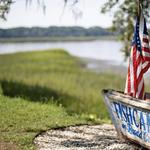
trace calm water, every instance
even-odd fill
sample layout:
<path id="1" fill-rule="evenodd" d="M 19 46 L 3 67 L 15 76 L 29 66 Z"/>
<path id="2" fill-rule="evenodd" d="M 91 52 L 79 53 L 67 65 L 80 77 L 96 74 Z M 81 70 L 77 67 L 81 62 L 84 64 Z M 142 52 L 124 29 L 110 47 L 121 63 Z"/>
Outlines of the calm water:
<path id="1" fill-rule="evenodd" d="M 40 50 L 52 48 L 62 48 L 69 52 L 70 54 L 74 56 L 91 58 L 101 60 L 107 60 L 115 62 L 118 64 L 122 64 L 123 62 L 123 54 L 120 50 L 122 43 L 115 41 L 111 41 L 105 40 L 107 41 L 96 40 L 98 41 L 94 41 L 76 42 L 47 42 L 29 43 L 0 43 L 0 52 L 1 54 L 8 53 L 13 53 L 18 52 Z"/>

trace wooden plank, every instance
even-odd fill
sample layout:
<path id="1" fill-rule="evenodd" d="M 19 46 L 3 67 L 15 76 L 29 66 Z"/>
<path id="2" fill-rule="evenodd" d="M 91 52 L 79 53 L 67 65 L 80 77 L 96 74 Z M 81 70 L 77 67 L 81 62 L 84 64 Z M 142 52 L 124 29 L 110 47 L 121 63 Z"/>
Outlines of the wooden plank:
<path id="1" fill-rule="evenodd" d="M 135 107 L 137 107 L 143 109 L 150 110 L 150 102 L 148 101 L 136 99 L 121 93 L 114 91 L 110 90 L 110 91 L 106 93 L 110 100 L 116 101 L 120 101 L 129 105 L 131 105 Z"/>

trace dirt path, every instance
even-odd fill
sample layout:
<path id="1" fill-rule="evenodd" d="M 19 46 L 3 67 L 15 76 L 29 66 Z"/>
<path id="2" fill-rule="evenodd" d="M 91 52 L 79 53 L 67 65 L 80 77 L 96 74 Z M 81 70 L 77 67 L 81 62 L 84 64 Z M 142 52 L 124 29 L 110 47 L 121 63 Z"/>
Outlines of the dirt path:
<path id="1" fill-rule="evenodd" d="M 117 134 L 113 126 L 114 125 L 110 125 L 104 124 L 105 125 L 100 125 L 90 126 L 86 125 L 80 126 L 67 127 L 62 129 L 50 130 L 46 132 L 42 133 L 42 134 L 35 138 L 34 142 L 36 145 L 38 150 L 141 150 L 141 148 L 136 146 L 129 143 L 124 143 L 119 140 L 117 136 Z"/>

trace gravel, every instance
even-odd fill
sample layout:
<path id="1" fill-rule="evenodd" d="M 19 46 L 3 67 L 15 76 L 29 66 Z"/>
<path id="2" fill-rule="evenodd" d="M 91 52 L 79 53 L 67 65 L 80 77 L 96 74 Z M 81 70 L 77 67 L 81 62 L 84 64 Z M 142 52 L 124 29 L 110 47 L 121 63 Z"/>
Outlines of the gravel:
<path id="1" fill-rule="evenodd" d="M 101 125 L 95 125 L 91 126 L 87 125 L 77 126 L 72 126 L 64 128 L 57 129 L 51 130 L 44 132 L 37 136 L 34 140 L 34 142 L 38 150 L 141 150 L 142 148 L 127 142 L 125 143 L 119 140 L 116 132 L 113 125 L 105 124 Z"/>

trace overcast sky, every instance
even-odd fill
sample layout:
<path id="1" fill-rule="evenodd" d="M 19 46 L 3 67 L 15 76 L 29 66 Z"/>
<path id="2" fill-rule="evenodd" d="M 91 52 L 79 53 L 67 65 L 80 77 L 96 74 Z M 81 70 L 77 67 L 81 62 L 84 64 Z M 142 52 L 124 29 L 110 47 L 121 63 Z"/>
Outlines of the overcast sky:
<path id="1" fill-rule="evenodd" d="M 35 3 L 34 3 L 26 8 L 25 5 L 25 0 L 16 0 L 16 2 L 11 6 L 11 10 L 7 16 L 7 21 L 4 21 L 0 20 L 0 27 L 3 28 L 8 28 L 22 26 L 30 27 L 35 26 L 40 26 L 45 27 L 54 25 L 59 26 L 76 26 L 74 25 L 87 27 L 96 26 L 107 27 L 111 26 L 112 22 L 112 16 L 110 13 L 106 14 L 102 14 L 100 13 L 100 9 L 102 6 L 107 0 L 80 0 L 80 3 L 78 4 L 72 9 L 70 5 L 67 6 L 63 12 L 64 5 L 63 0 L 45 0 L 46 8 L 46 14 L 44 14 L 41 7 Z M 74 14 L 73 16 L 72 10 L 79 14 L 79 16 L 77 20 L 76 20 Z"/>

